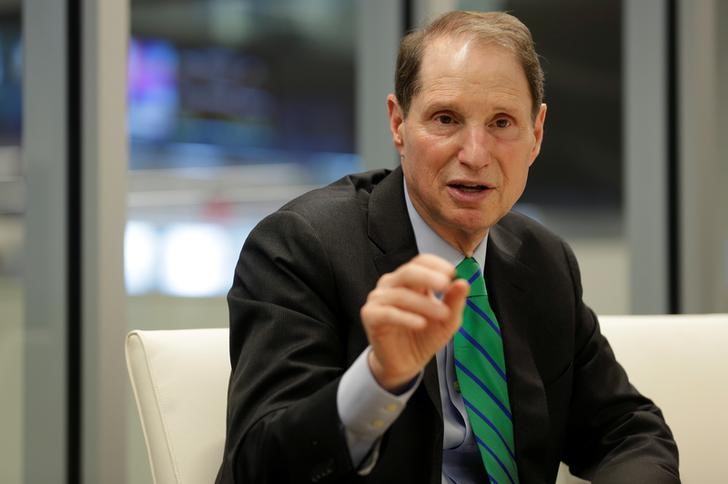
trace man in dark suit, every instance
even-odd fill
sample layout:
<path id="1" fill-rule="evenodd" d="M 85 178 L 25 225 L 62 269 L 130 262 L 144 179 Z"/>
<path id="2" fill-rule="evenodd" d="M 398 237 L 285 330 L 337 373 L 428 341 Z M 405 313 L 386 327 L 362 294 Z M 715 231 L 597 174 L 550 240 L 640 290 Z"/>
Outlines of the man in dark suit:
<path id="1" fill-rule="evenodd" d="M 553 483 L 561 460 L 575 473 L 599 483 L 679 483 L 676 446 L 658 408 L 633 388 L 600 333 L 595 315 L 583 304 L 577 263 L 566 244 L 538 224 L 510 210 L 524 190 L 529 167 L 540 152 L 546 109 L 543 99 L 543 76 L 528 28 L 508 14 L 453 12 L 403 39 L 397 64 L 395 93 L 387 98 L 391 133 L 402 167 L 351 176 L 296 199 L 262 221 L 245 241 L 229 296 L 231 364 L 226 445 L 218 483 L 377 482 L 429 483 L 448 482 Z M 477 337 L 468 340 L 485 355 L 504 381 L 501 394 L 461 357 L 468 311 L 480 315 L 497 337 L 495 347 L 482 348 Z M 489 411 L 472 404 L 473 381 L 481 386 Z M 474 289 L 485 274 L 485 304 L 473 303 Z M 468 281 L 458 277 L 462 259 L 477 267 Z"/>

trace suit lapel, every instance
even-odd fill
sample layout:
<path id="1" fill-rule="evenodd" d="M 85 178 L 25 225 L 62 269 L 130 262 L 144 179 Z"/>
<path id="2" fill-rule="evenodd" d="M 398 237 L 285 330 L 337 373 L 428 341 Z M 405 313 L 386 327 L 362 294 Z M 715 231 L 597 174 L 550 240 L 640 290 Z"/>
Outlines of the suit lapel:
<path id="1" fill-rule="evenodd" d="M 375 263 L 380 275 L 390 272 L 409 260 L 417 254 L 416 242 L 405 204 L 404 198 L 403 177 L 401 168 L 397 168 L 373 188 L 369 202 L 368 234 L 371 241 L 379 251 L 375 255 Z"/>
<path id="2" fill-rule="evenodd" d="M 379 276 L 391 272 L 414 257 L 418 254 L 415 238 L 405 203 L 402 171 L 399 166 L 391 174 L 387 176 L 373 189 L 369 202 L 368 234 L 371 242 L 376 246 L 374 260 Z M 436 363 L 434 357 L 426 367 L 423 378 L 423 384 L 439 415 L 442 416 Z"/>
<path id="3" fill-rule="evenodd" d="M 485 267 L 485 271 L 491 303 L 502 328 L 508 379 L 508 390 L 513 415 L 516 452 L 519 462 L 519 473 L 525 482 L 539 482 L 539 476 L 526 476 L 527 472 L 542 468 L 545 457 L 543 444 L 549 437 L 548 410 L 544 386 L 535 362 L 529 340 L 529 326 L 538 315 L 530 313 L 529 293 L 535 286 L 533 270 L 521 263 L 517 255 L 522 242 L 497 224 L 490 230 Z M 534 466 L 535 461 L 542 464 Z"/>

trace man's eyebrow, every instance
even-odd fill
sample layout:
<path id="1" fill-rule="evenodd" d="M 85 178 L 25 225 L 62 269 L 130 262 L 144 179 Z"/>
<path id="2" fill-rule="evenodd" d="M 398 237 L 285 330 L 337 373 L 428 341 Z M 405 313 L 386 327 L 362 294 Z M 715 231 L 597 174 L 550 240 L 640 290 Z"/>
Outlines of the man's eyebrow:
<path id="1" fill-rule="evenodd" d="M 455 100 L 446 101 L 438 100 L 427 104 L 426 107 L 425 112 L 430 113 L 435 113 L 441 111 L 452 111 L 459 112 L 464 109 L 462 103 Z M 520 113 L 523 114 L 523 109 L 515 103 L 500 103 L 488 109 L 488 111 L 491 115 L 495 115 L 503 113 L 512 116 L 516 116 Z M 530 114 L 530 110 L 526 110 L 525 114 Z"/>
<path id="2" fill-rule="evenodd" d="M 531 116 L 531 105 L 524 106 L 519 103 L 517 99 L 514 99 L 511 103 L 507 100 L 499 100 L 493 107 L 493 111 L 496 113 L 505 113 L 514 116 L 518 115 Z"/>
<path id="3" fill-rule="evenodd" d="M 457 105 L 454 103 L 447 103 L 438 101 L 432 103 L 427 106 L 427 111 L 433 112 L 440 111 L 448 111 L 457 110 Z"/>
<path id="4" fill-rule="evenodd" d="M 501 113 L 499 112 L 512 113 L 515 111 L 519 111 L 520 110 L 517 106 L 513 105 L 504 104 L 501 104 L 497 105 L 493 108 L 494 112 Z"/>
<path id="5" fill-rule="evenodd" d="M 463 103 L 458 100 L 459 99 L 453 98 L 444 99 L 438 98 L 440 99 L 434 99 L 430 101 L 425 102 L 426 111 L 430 113 L 440 111 L 459 111 L 463 109 Z"/>

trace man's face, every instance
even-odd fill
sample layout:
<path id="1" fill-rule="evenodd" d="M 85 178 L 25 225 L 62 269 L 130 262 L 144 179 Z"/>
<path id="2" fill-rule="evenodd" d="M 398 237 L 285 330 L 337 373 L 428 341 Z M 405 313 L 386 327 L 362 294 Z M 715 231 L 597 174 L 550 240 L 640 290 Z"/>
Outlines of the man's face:
<path id="1" fill-rule="evenodd" d="M 402 158 L 402 167 L 411 201 L 420 215 L 437 233 L 452 245 L 469 254 L 492 226 L 511 209 L 524 190 L 529 168 L 540 151 L 546 108 L 543 104 L 534 122 L 532 115 L 532 100 L 524 71 L 516 57 L 504 47 L 455 38 L 440 38 L 432 41 L 425 49 L 419 75 L 421 88 L 411 101 L 409 113 L 405 117 L 394 95 L 388 96 L 388 109 L 393 140 Z"/>

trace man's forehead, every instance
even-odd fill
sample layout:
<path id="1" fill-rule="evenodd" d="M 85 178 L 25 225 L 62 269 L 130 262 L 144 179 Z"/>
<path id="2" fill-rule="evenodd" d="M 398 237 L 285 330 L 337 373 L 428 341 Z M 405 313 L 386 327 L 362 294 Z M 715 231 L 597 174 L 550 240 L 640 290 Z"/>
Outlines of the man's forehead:
<path id="1" fill-rule="evenodd" d="M 443 37 L 433 39 L 426 44 L 420 66 L 420 80 L 428 74 L 438 76 L 448 71 L 458 72 L 473 67 L 473 63 L 490 58 L 497 57 L 506 64 L 512 63 L 525 78 L 525 73 L 519 59 L 512 50 L 496 42 L 481 40 L 476 38 L 460 36 L 456 37 Z"/>
<path id="2" fill-rule="evenodd" d="M 479 39 L 473 36 L 458 35 L 456 36 L 440 36 L 432 39 L 426 43 L 420 67 L 419 78 L 420 88 L 428 89 L 443 84 L 447 86 L 448 79 L 461 78 L 478 65 L 490 65 L 488 68 L 495 77 L 490 79 L 503 85 L 517 97 L 527 95 L 529 104 L 531 100 L 531 95 L 525 71 L 518 56 L 511 49 L 496 41 Z M 501 68 L 491 70 L 495 65 Z M 506 68 L 510 64 L 512 69 Z M 522 87 L 525 92 L 520 92 Z"/>
<path id="3" fill-rule="evenodd" d="M 423 59 L 443 54 L 458 60 L 464 60 L 471 51 L 475 41 L 471 36 L 466 37 L 462 35 L 458 36 L 444 35 L 432 39 L 425 44 Z"/>
<path id="4" fill-rule="evenodd" d="M 446 59 L 450 63 L 463 62 L 471 54 L 495 55 L 509 57 L 520 66 L 520 61 L 513 49 L 500 42 L 496 39 L 484 39 L 478 38 L 473 35 L 442 35 L 432 38 L 425 42 L 421 61 L 420 70 L 424 67 L 438 67 L 433 65 L 433 60 L 436 65 L 441 65 L 442 61 Z"/>

